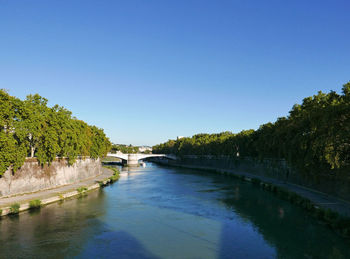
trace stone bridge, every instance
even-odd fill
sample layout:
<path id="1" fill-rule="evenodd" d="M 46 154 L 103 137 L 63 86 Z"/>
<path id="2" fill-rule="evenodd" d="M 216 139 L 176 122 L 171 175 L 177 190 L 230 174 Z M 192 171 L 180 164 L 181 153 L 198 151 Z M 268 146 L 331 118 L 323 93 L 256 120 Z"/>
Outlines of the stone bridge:
<path id="1" fill-rule="evenodd" d="M 160 154 L 144 154 L 140 153 L 132 154 L 126 154 L 119 152 L 115 153 L 109 153 L 108 152 L 107 157 L 114 157 L 127 161 L 127 165 L 137 165 L 139 160 L 140 160 L 152 157 L 163 157 L 169 159 L 176 160 L 176 156 L 172 155 Z"/>

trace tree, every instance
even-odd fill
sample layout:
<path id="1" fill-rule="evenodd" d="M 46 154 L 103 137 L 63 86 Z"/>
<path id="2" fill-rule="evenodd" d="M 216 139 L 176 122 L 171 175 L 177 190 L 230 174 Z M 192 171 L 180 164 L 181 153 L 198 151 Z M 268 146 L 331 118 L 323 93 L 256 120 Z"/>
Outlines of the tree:
<path id="1" fill-rule="evenodd" d="M 15 133 L 16 129 L 16 123 L 18 119 L 18 106 L 19 104 L 18 99 L 8 95 L 6 91 L 0 89 L 0 175 L 4 173 L 11 165 L 14 172 L 23 164 L 25 159 L 26 153 L 24 146 L 20 143 L 18 138 Z"/>
<path id="2" fill-rule="evenodd" d="M 47 100 L 38 94 L 30 95 L 23 101 L 11 96 L 5 90 L 0 90 L 0 175 L 10 167 L 15 171 L 22 166 L 27 155 L 31 157 L 36 157 L 41 165 L 50 164 L 57 157 L 68 158 L 68 164 L 73 164 L 78 156 L 90 156 L 93 158 L 104 157 L 110 148 L 110 143 L 103 130 L 94 126 L 90 126 L 84 122 L 72 117 L 72 113 L 64 108 L 57 105 L 51 108 L 47 106 Z"/>
<path id="3" fill-rule="evenodd" d="M 262 125 L 256 130 L 242 131 L 236 134 L 225 132 L 217 134 L 198 134 L 191 137 L 168 141 L 153 147 L 153 153 L 172 153 L 179 156 L 186 155 L 222 155 L 234 157 L 240 156 L 260 159 L 273 158 L 286 160 L 289 165 L 304 173 L 316 175 L 322 172 L 329 172 L 348 171 L 350 166 L 350 82 L 343 86 L 341 96 L 333 91 L 327 93 L 319 92 L 315 95 L 303 99 L 302 104 L 295 104 L 287 117 L 278 118 L 275 123 L 270 122 Z"/>
<path id="4" fill-rule="evenodd" d="M 47 103 L 47 99 L 44 98 L 37 94 L 33 95 L 28 95 L 24 103 L 24 107 L 22 115 L 23 125 L 23 129 L 27 131 L 27 138 L 29 145 L 30 153 L 30 157 L 34 157 L 35 152 L 39 145 L 40 139 L 44 133 L 45 124 L 46 118 L 48 111 Z"/>

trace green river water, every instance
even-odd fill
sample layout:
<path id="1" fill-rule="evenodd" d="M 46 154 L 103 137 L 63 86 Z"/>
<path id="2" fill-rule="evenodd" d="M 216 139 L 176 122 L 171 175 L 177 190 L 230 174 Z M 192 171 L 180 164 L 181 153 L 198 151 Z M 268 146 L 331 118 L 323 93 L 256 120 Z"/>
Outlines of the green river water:
<path id="1" fill-rule="evenodd" d="M 350 243 L 337 235 L 327 227 L 310 217 L 301 209 L 249 183 L 219 175 L 211 174 L 198 170 L 167 168 L 148 163 L 145 169 L 141 167 L 122 171 L 120 181 L 101 190 L 91 192 L 85 197 L 65 201 L 59 204 L 51 204 L 38 211 L 22 213 L 18 216 L 6 217 L 0 220 L 0 258 L 219 258 L 350 258 Z"/>

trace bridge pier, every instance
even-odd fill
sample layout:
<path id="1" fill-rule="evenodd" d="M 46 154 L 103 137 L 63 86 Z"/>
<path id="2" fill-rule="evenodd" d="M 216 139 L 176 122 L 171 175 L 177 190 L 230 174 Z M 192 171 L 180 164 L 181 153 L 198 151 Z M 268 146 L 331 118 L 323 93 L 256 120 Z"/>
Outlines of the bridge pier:
<path id="1" fill-rule="evenodd" d="M 137 166 L 138 164 L 138 160 L 139 160 L 136 154 L 128 154 L 128 158 L 127 163 L 128 166 Z"/>

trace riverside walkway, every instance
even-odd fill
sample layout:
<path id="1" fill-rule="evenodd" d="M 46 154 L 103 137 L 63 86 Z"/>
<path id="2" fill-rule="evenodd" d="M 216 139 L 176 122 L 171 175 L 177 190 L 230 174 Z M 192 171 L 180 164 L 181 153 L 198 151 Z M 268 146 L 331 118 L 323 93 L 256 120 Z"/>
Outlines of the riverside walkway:
<path id="1" fill-rule="evenodd" d="M 32 200 L 40 199 L 43 205 L 58 201 L 63 198 L 67 198 L 75 196 L 80 193 L 76 190 L 81 187 L 86 187 L 88 191 L 99 188 L 100 186 L 98 182 L 103 181 L 113 175 L 114 171 L 102 167 L 102 173 L 95 177 L 89 178 L 79 182 L 51 189 L 48 189 L 32 193 L 23 194 L 9 197 L 0 198 L 0 211 L 1 209 L 4 215 L 8 214 L 8 210 L 11 205 L 17 203 L 21 204 L 20 211 L 28 210 L 29 206 L 28 203 Z"/>
<path id="2" fill-rule="evenodd" d="M 235 175 L 247 177 L 251 179 L 253 178 L 257 178 L 264 182 L 276 185 L 284 188 L 308 199 L 316 205 L 325 209 L 330 209 L 339 213 L 344 216 L 350 217 L 350 202 L 312 189 L 295 184 L 271 178 L 244 172 L 237 172 L 237 171 L 224 168 L 219 168 L 204 166 L 195 166 L 179 164 L 174 165 L 180 167 L 193 169 L 198 170 L 204 170 L 215 171 L 219 173 L 229 173 Z"/>

